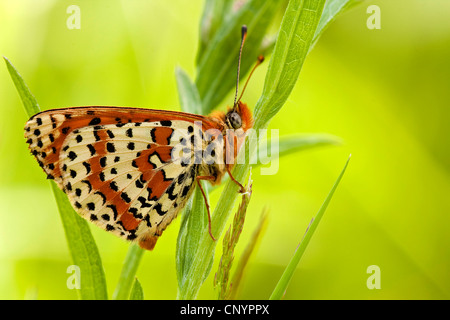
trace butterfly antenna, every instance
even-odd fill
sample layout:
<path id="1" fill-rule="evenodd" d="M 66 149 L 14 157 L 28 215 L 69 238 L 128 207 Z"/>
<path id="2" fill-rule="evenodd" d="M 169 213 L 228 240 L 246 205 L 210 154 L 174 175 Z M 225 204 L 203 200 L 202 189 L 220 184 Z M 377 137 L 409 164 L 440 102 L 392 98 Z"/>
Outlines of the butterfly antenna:
<path id="1" fill-rule="evenodd" d="M 260 55 L 258 58 L 258 60 L 255 65 L 252 69 L 249 75 L 243 88 L 240 96 L 239 97 L 238 102 L 240 101 L 243 95 L 251 77 L 256 68 L 264 61 L 264 56 Z"/>
<path id="2" fill-rule="evenodd" d="M 234 103 L 234 107 L 236 107 L 238 91 L 239 79 L 240 75 L 240 71 L 241 59 L 242 51 L 245 40 L 247 33 L 247 26 L 245 25 L 243 25 L 241 29 L 241 42 L 239 54 L 238 65 L 237 75 L 236 88 Z"/>

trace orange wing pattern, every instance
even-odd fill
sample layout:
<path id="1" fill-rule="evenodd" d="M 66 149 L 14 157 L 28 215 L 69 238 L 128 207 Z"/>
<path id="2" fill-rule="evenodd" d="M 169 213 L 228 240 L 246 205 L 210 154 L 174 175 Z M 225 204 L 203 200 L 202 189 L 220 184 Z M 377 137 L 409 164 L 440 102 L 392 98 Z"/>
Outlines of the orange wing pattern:
<path id="1" fill-rule="evenodd" d="M 194 121 L 201 121 L 204 127 L 213 127 L 215 123 L 205 117 L 176 112 L 129 108 L 81 107 L 46 111 L 33 116 L 27 123 L 25 129 L 25 136 L 32 152 L 50 179 L 54 179 L 67 194 L 72 204 L 79 214 L 102 228 L 128 240 L 138 240 L 141 246 L 151 250 L 154 246 L 157 238 L 183 207 L 192 192 L 198 168 L 191 160 L 184 163 L 176 162 L 171 159 L 171 151 L 183 138 L 190 139 L 194 134 Z M 187 136 L 179 136 L 181 132 L 185 132 Z"/>

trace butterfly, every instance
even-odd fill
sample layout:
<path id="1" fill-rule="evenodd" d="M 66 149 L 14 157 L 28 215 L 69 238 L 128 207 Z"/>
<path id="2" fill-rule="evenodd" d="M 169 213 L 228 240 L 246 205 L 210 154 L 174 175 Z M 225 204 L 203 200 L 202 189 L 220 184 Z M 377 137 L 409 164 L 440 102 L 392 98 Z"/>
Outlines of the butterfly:
<path id="1" fill-rule="evenodd" d="M 152 250 L 161 234 L 187 203 L 197 184 L 206 200 L 204 191 L 199 181 L 206 180 L 214 185 L 219 183 L 226 172 L 240 188 L 240 192 L 244 192 L 244 188 L 231 174 L 232 163 L 223 160 L 235 157 L 245 138 L 245 132 L 254 125 L 249 107 L 238 99 L 234 104 L 226 113 L 218 111 L 206 116 L 182 112 L 137 108 L 96 106 L 55 109 L 41 112 L 31 117 L 25 125 L 25 137 L 30 150 L 49 179 L 53 179 L 66 194 L 76 212 L 101 228 L 127 240 L 136 241 L 143 249 Z M 243 26 L 239 60 L 239 64 L 246 31 Z M 209 207 L 206 201 L 208 211 L 209 231 L 212 238 Z M 230 135 L 226 133 L 235 130 L 242 133 Z"/>

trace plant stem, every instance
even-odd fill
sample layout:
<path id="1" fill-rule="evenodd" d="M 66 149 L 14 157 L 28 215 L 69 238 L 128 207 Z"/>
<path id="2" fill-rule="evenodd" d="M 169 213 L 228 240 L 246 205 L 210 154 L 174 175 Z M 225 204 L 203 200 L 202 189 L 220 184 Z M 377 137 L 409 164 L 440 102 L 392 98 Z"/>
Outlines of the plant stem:
<path id="1" fill-rule="evenodd" d="M 131 244 L 128 251 L 124 261 L 122 270 L 119 279 L 118 283 L 111 299 L 118 300 L 124 300 L 129 298 L 130 293 L 135 277 L 135 275 L 142 257 L 145 250 L 141 248 L 136 244 Z"/>

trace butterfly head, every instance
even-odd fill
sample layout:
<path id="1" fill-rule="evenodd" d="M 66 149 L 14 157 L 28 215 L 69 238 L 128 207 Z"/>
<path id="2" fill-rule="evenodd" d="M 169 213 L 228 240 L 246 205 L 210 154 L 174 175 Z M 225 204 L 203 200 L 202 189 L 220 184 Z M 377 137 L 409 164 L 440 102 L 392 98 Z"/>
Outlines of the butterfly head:
<path id="1" fill-rule="evenodd" d="M 234 108 L 230 109 L 226 114 L 224 119 L 227 127 L 231 129 L 237 130 L 242 128 L 245 132 L 253 126 L 253 122 L 252 115 L 250 110 L 246 104 L 238 101 Z"/>

